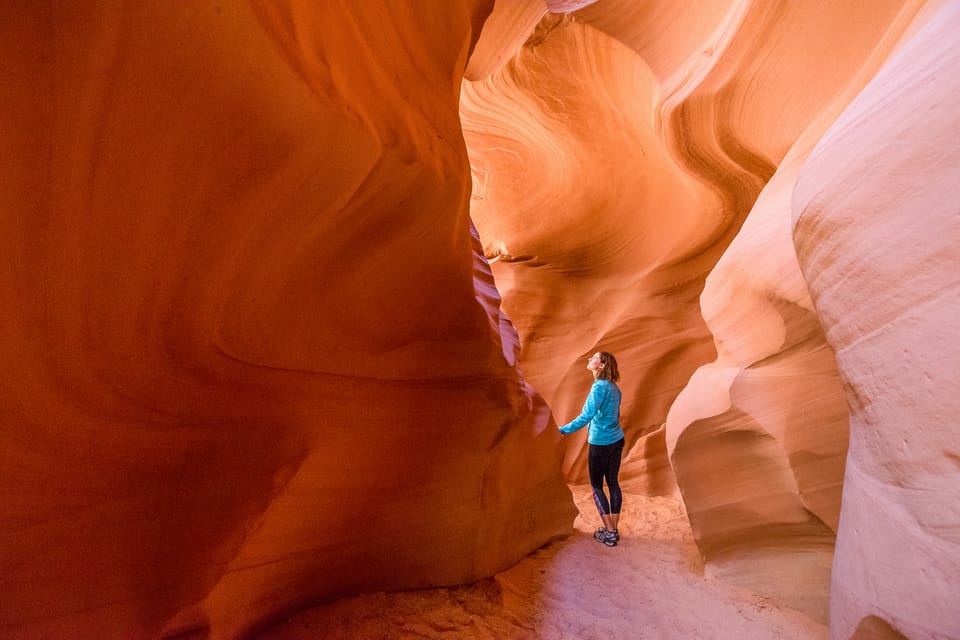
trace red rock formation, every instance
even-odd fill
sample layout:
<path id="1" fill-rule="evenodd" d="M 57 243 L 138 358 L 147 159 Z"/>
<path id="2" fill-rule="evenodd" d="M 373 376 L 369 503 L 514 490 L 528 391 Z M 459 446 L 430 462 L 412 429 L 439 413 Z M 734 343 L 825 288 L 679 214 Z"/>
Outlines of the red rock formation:
<path id="1" fill-rule="evenodd" d="M 562 422 L 576 414 L 589 383 L 581 361 L 599 347 L 614 351 L 624 363 L 625 419 L 631 449 L 624 471 L 629 481 L 654 493 L 671 490 L 669 473 L 651 482 L 650 469 L 662 467 L 665 450 L 652 445 L 669 407 L 697 367 L 716 358 L 713 336 L 702 322 L 699 297 L 705 279 L 753 207 L 759 193 L 802 132 L 857 79 L 866 58 L 893 45 L 879 42 L 900 12 L 899 2 L 878 3 L 865 19 L 863 7 L 850 4 L 829 9 L 813 4 L 711 3 L 707 11 L 673 2 L 610 2 L 589 5 L 571 17 L 551 16 L 542 22 L 512 59 L 465 86 L 461 112 L 474 174 L 473 215 L 494 268 L 507 311 L 521 334 L 523 369 Z M 564 471 L 571 481 L 585 481 L 582 435 L 569 450 Z M 829 508 L 836 520 L 839 474 L 834 466 Z M 498 43 L 516 42 L 517 36 L 497 22 Z M 817 329 L 807 302 L 807 317 L 797 328 L 800 334 Z M 762 359 L 794 344 L 761 346 Z M 826 384 L 828 394 L 841 401 L 835 380 Z M 790 251 L 788 236 L 783 233 L 780 251 Z M 513 26 L 521 32 L 527 23 L 518 17 Z M 835 427 L 844 418 L 832 410 Z"/>
<path id="2" fill-rule="evenodd" d="M 710 3 L 632 2 L 612 0 L 587 6 L 573 17 L 551 16 L 542 21 L 514 57 L 466 86 L 461 111 L 475 179 L 473 212 L 509 313 L 521 333 L 523 369 L 562 421 L 575 415 L 590 379 L 583 372 L 583 358 L 599 347 L 618 353 L 625 373 L 625 424 L 631 445 L 623 472 L 629 486 L 653 493 L 670 490 L 671 474 L 661 472 L 667 451 L 700 548 L 712 573 L 776 594 L 780 599 L 825 621 L 832 545 L 838 521 L 848 430 L 846 402 L 838 372 L 795 258 L 790 231 L 790 199 L 799 170 L 819 137 L 869 80 L 900 40 L 922 3 Z M 564 471 L 571 481 L 584 481 L 582 437 L 569 449 Z M 666 429 L 657 429 L 672 402 Z"/>
<path id="3" fill-rule="evenodd" d="M 465 582 L 505 568 L 550 538 L 567 532 L 575 512 L 558 471 L 557 434 L 546 428 L 550 415 L 511 363 L 516 342 L 501 314 L 482 259 L 473 254 L 468 217 L 469 171 L 457 113 L 460 76 L 491 2 L 363 4 L 331 1 L 314 6 L 282 3 L 6 3 L 0 11 L 0 223 L 0 291 L 6 301 L 0 324 L 0 454 L 3 470 L 0 486 L 0 635 L 7 637 L 153 637 L 188 631 L 232 638 L 302 604 L 364 589 L 393 589 Z"/>
<path id="4" fill-rule="evenodd" d="M 646 437 L 659 428 L 673 399 L 698 364 L 714 355 L 695 298 L 711 262 L 720 254 L 712 236 L 732 237 L 731 220 L 724 221 L 718 231 L 711 220 L 719 203 L 711 191 L 676 165 L 656 128 L 654 80 L 642 59 L 609 36 L 570 17 L 548 17 L 510 63 L 486 78 L 464 85 L 461 114 L 475 181 L 471 211 L 493 266 L 506 311 L 516 325 L 523 345 L 522 360 L 526 377 L 546 398 L 560 423 L 577 414 L 590 383 L 584 360 L 599 347 L 615 352 L 624 362 L 624 410 L 632 447 L 647 450 Z M 672 478 L 646 473 L 659 456 L 663 461 L 662 435 L 651 459 L 639 455 L 639 465 L 624 472 L 653 493 L 671 492 Z M 564 472 L 573 481 L 585 480 L 584 433 L 578 433 L 565 461 Z"/>
<path id="5" fill-rule="evenodd" d="M 240 637 L 288 611 L 348 593 L 456 584 L 494 573 L 570 527 L 574 509 L 561 479 L 584 482 L 584 432 L 562 450 L 553 426 L 576 415 L 590 382 L 584 359 L 598 348 L 614 351 L 622 364 L 628 451 L 622 475 L 631 492 L 680 495 L 709 573 L 776 594 L 780 601 L 822 619 L 835 531 L 831 621 L 834 637 L 958 637 L 957 402 L 951 375 L 960 363 L 951 332 L 957 309 L 955 188 L 960 158 L 952 148 L 960 12 L 954 4 L 911 0 L 796 2 L 629 0 L 581 1 L 142 3 L 115 0 L 95 5 L 11 2 L 0 9 L 0 291 L 7 303 L 0 319 L 0 637 Z"/>

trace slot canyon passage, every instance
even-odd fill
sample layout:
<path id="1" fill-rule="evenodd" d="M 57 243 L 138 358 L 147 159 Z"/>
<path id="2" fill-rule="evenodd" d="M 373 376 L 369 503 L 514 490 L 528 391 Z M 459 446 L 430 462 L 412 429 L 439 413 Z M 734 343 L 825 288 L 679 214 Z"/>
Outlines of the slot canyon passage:
<path id="1" fill-rule="evenodd" d="M 960 639 L 960 350 L 950 328 L 960 317 L 960 73 L 960 3 L 952 0 L 378 0 L 41 3 L 17 0 L 0 4 L 0 357 L 0 638 L 709 638 Z M 590 532 L 600 524 L 587 488 L 585 431 L 562 437 L 555 427 L 576 417 L 591 382 L 585 359 L 600 348 L 615 353 L 622 369 L 625 503 L 619 547 L 597 545 Z"/>

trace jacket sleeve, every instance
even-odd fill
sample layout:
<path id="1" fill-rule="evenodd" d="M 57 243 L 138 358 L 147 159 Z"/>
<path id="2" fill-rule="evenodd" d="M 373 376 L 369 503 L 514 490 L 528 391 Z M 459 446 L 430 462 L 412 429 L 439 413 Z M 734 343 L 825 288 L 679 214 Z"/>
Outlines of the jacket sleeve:
<path id="1" fill-rule="evenodd" d="M 558 428 L 561 433 L 567 434 L 572 433 L 582 428 L 588 424 L 596 414 L 601 404 L 602 396 L 602 390 L 601 385 L 594 384 L 587 398 L 580 415 L 572 421 Z"/>

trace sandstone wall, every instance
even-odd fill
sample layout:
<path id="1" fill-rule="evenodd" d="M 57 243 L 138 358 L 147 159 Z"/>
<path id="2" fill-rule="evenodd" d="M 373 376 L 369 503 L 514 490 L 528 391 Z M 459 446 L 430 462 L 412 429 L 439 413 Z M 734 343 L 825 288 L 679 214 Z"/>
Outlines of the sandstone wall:
<path id="1" fill-rule="evenodd" d="M 0 246 L 0 468 L 0 635 L 6 638 L 237 636 L 304 604 L 352 592 L 459 583 L 492 574 L 569 529 L 575 512 L 558 470 L 558 439 L 544 403 L 521 378 L 515 365 L 516 337 L 502 313 L 484 258 L 474 252 L 468 215 L 470 174 L 457 113 L 460 78 L 491 2 L 115 3 L 4 3 L 0 11 Z"/>
<path id="2" fill-rule="evenodd" d="M 956 376 L 960 356 L 950 336 L 957 316 L 957 107 L 957 3 L 915 0 L 774 2 L 751 0 L 540 0 L 444 2 L 63 3 L 53 7 L 17 0 L 0 6 L 0 331 L 0 635 L 7 637 L 239 637 L 303 606 L 353 592 L 463 583 L 502 569 L 568 528 L 575 513 L 563 481 L 585 482 L 585 431 L 562 447 L 554 425 L 576 416 L 590 383 L 585 359 L 597 349 L 612 350 L 622 363 L 627 451 L 622 477 L 628 490 L 681 496 L 709 574 L 774 594 L 780 602 L 826 621 L 828 589 L 833 637 L 960 638 Z"/>
<path id="3" fill-rule="evenodd" d="M 792 440 L 784 454 L 804 478 L 802 488 L 787 488 L 794 501 L 800 494 L 835 529 L 846 428 L 841 389 L 797 267 L 789 237 L 789 192 L 798 166 L 816 138 L 808 133 L 803 152 L 793 151 L 793 165 L 770 191 L 754 224 L 760 235 L 714 277 L 716 293 L 701 295 L 706 278 L 754 208 L 761 192 L 801 136 L 815 123 L 820 134 L 829 124 L 823 113 L 836 115 L 838 95 L 851 99 L 892 47 L 919 3 L 638 2 L 610 0 L 588 5 L 571 15 L 548 15 L 531 31 L 529 12 L 500 13 L 494 40 L 504 46 L 519 42 L 518 32 L 530 35 L 514 56 L 484 57 L 464 85 L 461 112 L 474 178 L 472 213 L 522 344 L 521 361 L 528 379 L 545 396 L 559 423 L 576 416 L 590 383 L 584 360 L 598 348 L 613 351 L 623 364 L 624 420 L 629 445 L 622 475 L 631 488 L 657 494 L 676 490 L 666 448 L 690 422 L 724 413 L 730 408 L 704 409 L 715 391 L 727 396 L 734 381 L 754 406 L 745 409 L 760 422 L 797 404 L 804 408 L 788 419 L 778 415 L 772 438 Z M 674 413 L 673 428 L 663 429 L 670 407 L 699 366 L 712 362 L 730 374 L 704 385 L 706 369 Z M 563 471 L 570 482 L 585 482 L 585 435 L 577 434 L 568 448 Z M 738 378 L 732 367 L 746 369 L 769 358 L 777 359 Z M 719 422 L 742 423 L 746 416 L 731 414 Z M 822 396 L 825 403 L 811 410 L 811 402 Z M 485 49 L 486 29 L 477 50 Z"/>
<path id="4" fill-rule="evenodd" d="M 698 364 L 714 356 L 709 336 L 699 316 L 696 297 L 710 263 L 719 255 L 717 236 L 730 240 L 736 220 L 714 218 L 721 206 L 715 193 L 676 165 L 669 145 L 660 136 L 656 110 L 657 86 L 648 64 L 625 44 L 571 16 L 550 15 L 541 22 L 512 60 L 483 79 L 464 83 L 461 114 L 475 181 L 471 212 L 491 261 L 506 311 L 517 327 L 522 343 L 521 361 L 527 378 L 542 393 L 561 424 L 578 414 L 591 381 L 585 361 L 598 347 L 614 352 L 623 363 L 624 415 L 630 448 L 649 451 L 624 468 L 624 477 L 653 493 L 670 493 L 673 483 L 666 461 L 661 426 L 670 403 Z M 567 479 L 585 481 L 585 431 L 574 435 L 563 466 Z"/>
<path id="5" fill-rule="evenodd" d="M 589 4 L 572 15 L 548 15 L 531 31 L 530 15 L 515 9 L 512 33 L 499 22 L 498 43 L 512 43 L 529 34 L 514 56 L 500 56 L 474 68 L 464 89 L 461 112 L 474 178 L 472 212 L 509 313 L 521 336 L 523 369 L 562 422 L 576 415 L 590 381 L 583 362 L 596 348 L 616 352 L 624 370 L 624 418 L 629 448 L 622 477 L 633 490 L 670 493 L 675 481 L 711 574 L 777 595 L 780 600 L 826 622 L 833 542 L 838 528 L 849 429 L 848 396 L 795 254 L 791 232 L 791 199 L 798 176 L 814 146 L 846 107 L 934 8 L 921 2 L 782 3 L 758 2 L 609 2 Z M 569 444 L 563 472 L 571 482 L 585 482 L 585 437 Z"/>
<path id="6" fill-rule="evenodd" d="M 872 14 L 873 23 L 863 19 L 862 7 L 841 7 L 817 30 L 836 45 L 844 32 L 861 37 L 858 48 L 846 41 L 847 64 L 826 69 L 807 66 L 814 59 L 796 59 L 799 83 L 809 87 L 805 111 L 790 104 L 794 120 L 784 119 L 782 132 L 772 129 L 759 138 L 773 156 L 781 135 L 793 135 L 796 125 L 807 122 L 751 209 L 742 229 L 707 279 L 700 303 L 718 350 L 717 360 L 700 368 L 672 406 L 667 421 L 667 448 L 694 532 L 712 575 L 767 592 L 826 623 L 833 542 L 838 524 L 849 427 L 847 405 L 833 352 L 824 335 L 796 259 L 791 234 L 791 196 L 801 168 L 816 142 L 886 60 L 919 9 L 919 5 L 891 6 Z M 793 28 L 811 28 L 825 16 L 811 3 L 790 12 L 791 25 L 767 22 L 773 33 Z M 763 94 L 765 67 L 757 67 L 762 103 L 776 105 L 775 96 Z M 821 85 L 815 80 L 822 75 L 831 81 Z M 810 97 L 821 90 L 819 101 Z"/>
<path id="7" fill-rule="evenodd" d="M 801 265 L 829 343 L 834 348 L 851 414 L 850 440 L 831 589 L 831 629 L 833 638 L 960 638 L 960 477 L 960 432 L 957 425 L 960 408 L 956 371 L 960 370 L 960 349 L 954 336 L 960 309 L 960 279 L 958 273 L 960 217 L 956 186 L 960 183 L 960 153 L 952 140 L 960 125 L 956 99 L 960 85 L 955 69 L 960 61 L 960 7 L 954 2 L 926 9 L 890 60 L 823 137 L 802 170 L 793 201 L 794 238 Z"/>

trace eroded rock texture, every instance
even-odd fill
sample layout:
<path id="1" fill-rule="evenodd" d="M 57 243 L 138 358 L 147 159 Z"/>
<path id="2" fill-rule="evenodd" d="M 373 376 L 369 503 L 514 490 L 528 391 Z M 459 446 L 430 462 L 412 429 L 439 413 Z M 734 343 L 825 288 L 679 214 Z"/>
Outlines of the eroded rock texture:
<path id="1" fill-rule="evenodd" d="M 833 82 L 817 83 L 817 77 L 830 77 L 817 65 L 795 64 L 796 81 L 824 92 L 815 101 L 807 91 L 808 108 L 794 110 L 792 120 L 781 121 L 790 137 L 805 123 L 786 155 L 779 158 L 774 144 L 766 152 L 777 161 L 777 170 L 753 206 L 741 230 L 709 276 L 701 298 L 702 312 L 717 344 L 717 361 L 700 367 L 672 407 L 667 422 L 667 445 L 690 520 L 712 574 L 771 593 L 826 622 L 827 616 L 831 557 L 839 518 L 842 482 L 848 439 L 848 412 L 832 349 L 827 345 L 793 250 L 790 220 L 791 198 L 800 168 L 825 130 L 880 66 L 914 14 L 890 5 L 885 12 L 873 14 L 872 26 L 856 12 L 832 14 L 821 27 L 832 41 L 858 29 L 866 30 L 859 47 L 847 49 L 851 60 L 834 68 Z M 823 17 L 813 5 L 806 5 L 807 11 L 790 17 L 811 28 Z M 791 27 L 768 25 L 775 33 Z M 768 104 L 774 98 L 762 95 L 763 83 L 757 88 Z"/>
<path id="2" fill-rule="evenodd" d="M 521 334 L 523 371 L 547 399 L 559 423 L 575 415 L 591 379 L 583 373 L 583 359 L 599 347 L 618 354 L 624 369 L 624 416 L 629 448 L 623 476 L 632 489 L 670 492 L 674 479 L 712 573 L 768 592 L 824 621 L 848 440 L 848 397 L 796 258 L 791 233 L 791 197 L 804 161 L 832 123 L 932 10 L 920 2 L 823 3 L 610 1 L 593 4 L 567 16 L 546 15 L 513 57 L 475 69 L 464 91 L 461 112 L 474 175 L 472 212 L 504 298 L 504 307 Z M 585 438 L 569 444 L 563 472 L 573 482 L 585 481 Z M 498 42 L 519 40 L 500 25 Z M 515 27 L 522 32 L 529 16 L 516 12 Z"/>
<path id="3" fill-rule="evenodd" d="M 834 637 L 960 638 L 956 369 L 957 263 L 957 74 L 960 22 L 956 3 L 891 0 L 783 2 L 740 0 L 292 1 L 140 3 L 114 0 L 97 4 L 6 2 L 0 11 L 0 290 L 6 302 L 0 321 L 0 634 L 4 637 L 237 637 L 304 605 L 358 591 L 456 584 L 492 574 L 570 527 L 574 509 L 562 480 L 585 481 L 585 432 L 561 445 L 553 426 L 576 415 L 590 382 L 584 361 L 596 349 L 612 350 L 622 362 L 628 452 L 621 477 L 632 491 L 680 495 L 709 572 L 760 589 L 823 621 L 829 587 Z"/>
<path id="4" fill-rule="evenodd" d="M 0 291 L 5 302 L 0 321 L 0 465 L 0 635 L 6 638 L 153 637 L 182 633 L 232 638 L 303 604 L 359 590 L 462 583 L 502 569 L 569 528 L 575 513 L 559 472 L 558 434 L 547 428 L 550 413 L 514 367 L 516 343 L 482 256 L 473 252 L 468 213 L 470 174 L 458 119 L 458 93 L 469 51 L 491 6 L 491 2 L 289 3 L 5 3 L 0 10 Z"/>
<path id="5" fill-rule="evenodd" d="M 863 65 L 890 50 L 890 32 L 904 29 L 899 2 L 826 8 L 821 4 L 626 2 L 593 3 L 572 16 L 547 15 L 510 61 L 465 85 L 461 111 L 475 182 L 472 212 L 492 262 L 506 309 L 521 333 L 523 369 L 562 422 L 575 414 L 589 384 L 582 360 L 599 347 L 615 352 L 624 363 L 625 421 L 632 449 L 624 472 L 628 481 L 669 492 L 671 482 L 650 483 L 649 462 L 665 454 L 661 426 L 672 403 L 698 366 L 716 359 L 715 370 L 746 369 L 775 355 L 764 372 L 755 367 L 737 382 L 755 406 L 736 410 L 757 415 L 759 423 L 826 390 L 828 400 L 811 415 L 760 427 L 779 442 L 792 438 L 776 466 L 788 472 L 792 463 L 809 481 L 787 489 L 798 508 L 800 494 L 832 528 L 836 525 L 846 425 L 839 384 L 793 256 L 788 223 L 789 194 L 801 153 L 767 196 L 755 223 L 757 237 L 729 259 L 701 304 L 703 282 L 802 133 L 839 97 L 864 83 Z M 716 415 L 703 407 L 712 392 L 727 396 L 738 374 L 734 371 L 691 394 L 700 407 L 680 408 L 673 432 L 682 431 L 691 421 Z M 569 450 L 564 471 L 571 480 L 584 481 L 582 436 Z M 744 416 L 729 415 L 720 430 L 739 430 Z M 818 434 L 797 435 L 796 426 L 818 423 Z M 784 387 L 776 381 L 794 373 L 801 384 Z M 832 460 L 823 480 L 817 466 L 825 457 Z M 516 41 L 499 29 L 498 42 Z"/>
<path id="6" fill-rule="evenodd" d="M 831 595 L 831 634 L 837 638 L 960 638 L 960 468 L 960 396 L 957 383 L 960 356 L 955 327 L 960 316 L 960 277 L 958 273 L 960 226 L 960 151 L 952 141 L 960 127 L 960 77 L 954 72 L 960 62 L 960 6 L 946 2 L 937 11 L 933 6 L 914 23 L 910 37 L 823 137 L 802 170 L 793 203 L 794 235 L 800 262 L 828 340 L 834 349 L 850 407 L 850 450 L 846 468 Z"/>
<path id="7" fill-rule="evenodd" d="M 579 410 L 590 383 L 584 360 L 599 347 L 612 351 L 625 363 L 623 414 L 630 430 L 630 447 L 645 448 L 644 438 L 661 426 L 668 406 L 699 363 L 713 356 L 713 348 L 698 312 L 697 297 L 705 273 L 720 254 L 720 238 L 730 241 L 738 219 L 713 224 L 721 205 L 717 194 L 677 164 L 671 154 L 676 152 L 661 135 L 656 112 L 657 84 L 648 65 L 634 51 L 602 31 L 571 17 L 547 16 L 507 66 L 464 86 L 461 112 L 474 175 L 473 216 L 490 257 L 507 313 L 519 329 L 525 375 L 548 401 L 559 423 L 571 419 Z M 651 492 L 670 492 L 673 479 L 662 472 L 646 473 L 653 458 L 639 457 L 640 468 L 625 470 L 625 476 L 646 484 Z M 569 480 L 585 480 L 585 432 L 575 435 L 563 468 Z M 660 433 L 660 470 L 666 469 Z"/>

